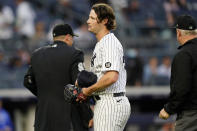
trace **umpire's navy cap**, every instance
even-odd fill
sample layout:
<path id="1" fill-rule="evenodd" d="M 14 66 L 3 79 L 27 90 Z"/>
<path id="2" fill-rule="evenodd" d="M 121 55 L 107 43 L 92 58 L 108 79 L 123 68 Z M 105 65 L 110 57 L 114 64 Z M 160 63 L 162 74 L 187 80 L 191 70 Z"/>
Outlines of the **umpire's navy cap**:
<path id="1" fill-rule="evenodd" d="M 60 24 L 56 25 L 53 29 L 53 33 L 52 31 L 53 34 L 53 37 L 56 37 L 57 36 L 70 34 L 70 35 L 78 37 L 78 35 L 74 34 L 72 29 L 70 25 L 66 24 Z"/>
<path id="2" fill-rule="evenodd" d="M 195 19 L 191 16 L 189 15 L 182 15 L 178 17 L 176 23 L 176 24 L 174 28 L 185 30 L 195 30 L 197 26 L 196 23 Z"/>

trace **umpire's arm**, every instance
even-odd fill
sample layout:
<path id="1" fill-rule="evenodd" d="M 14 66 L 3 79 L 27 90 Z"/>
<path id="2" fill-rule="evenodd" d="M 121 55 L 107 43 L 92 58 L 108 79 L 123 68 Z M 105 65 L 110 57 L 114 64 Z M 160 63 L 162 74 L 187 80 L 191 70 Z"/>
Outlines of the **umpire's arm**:
<path id="1" fill-rule="evenodd" d="M 172 114 L 177 113 L 177 112 L 182 105 L 183 103 L 187 101 L 187 97 L 190 91 L 191 91 L 192 83 L 192 59 L 189 53 L 185 52 L 181 51 L 183 52 L 180 52 L 176 55 L 172 64 L 172 77 L 173 77 L 171 81 L 171 90 L 170 94 L 169 101 L 164 107 L 165 111 L 170 114 Z"/>
<path id="2" fill-rule="evenodd" d="M 28 89 L 36 96 L 37 96 L 37 88 L 35 78 L 33 71 L 32 65 L 30 64 L 27 72 L 24 77 L 24 83 L 23 81 L 24 86 Z"/>

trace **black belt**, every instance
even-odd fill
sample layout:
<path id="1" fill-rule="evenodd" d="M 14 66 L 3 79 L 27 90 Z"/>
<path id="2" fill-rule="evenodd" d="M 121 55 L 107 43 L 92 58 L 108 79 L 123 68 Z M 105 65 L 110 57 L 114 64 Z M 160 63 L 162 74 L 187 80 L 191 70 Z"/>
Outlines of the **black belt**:
<path id="1" fill-rule="evenodd" d="M 124 96 L 125 94 L 125 92 L 121 92 L 119 93 L 113 93 L 113 97 L 115 97 Z M 94 95 L 94 97 L 96 100 L 100 100 L 101 99 L 99 95 Z"/>

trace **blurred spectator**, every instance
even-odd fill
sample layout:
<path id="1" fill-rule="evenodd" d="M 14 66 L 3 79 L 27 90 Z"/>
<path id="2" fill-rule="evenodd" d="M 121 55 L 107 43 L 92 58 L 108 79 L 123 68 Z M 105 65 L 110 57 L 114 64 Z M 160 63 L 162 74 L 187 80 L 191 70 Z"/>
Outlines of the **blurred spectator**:
<path id="1" fill-rule="evenodd" d="M 178 2 L 177 2 L 179 6 L 180 10 L 185 10 L 186 12 L 189 8 L 188 9 L 187 1 L 185 0 L 178 0 Z"/>
<path id="2" fill-rule="evenodd" d="M 166 16 L 167 20 L 167 24 L 170 28 L 171 27 L 173 26 L 175 22 L 175 18 L 173 14 L 171 13 L 167 13 Z"/>
<path id="3" fill-rule="evenodd" d="M 141 59 L 138 54 L 138 51 L 135 49 L 129 49 L 126 54 L 127 54 L 126 57 L 126 62 L 127 78 L 127 85 L 136 86 L 140 87 L 142 84 L 142 78 L 143 68 L 143 64 Z"/>
<path id="4" fill-rule="evenodd" d="M 128 0 L 109 0 L 109 4 L 110 2 L 115 12 L 117 24 L 118 25 L 117 28 L 118 31 L 115 31 L 116 34 L 121 37 L 129 36 L 133 35 L 132 36 L 136 35 L 135 29 L 132 22 L 128 17 L 126 13 L 127 13 L 128 7 L 129 6 L 128 3 L 129 3 Z M 129 25 L 131 26 L 128 26 Z"/>
<path id="5" fill-rule="evenodd" d="M 169 56 L 165 56 L 162 58 L 162 62 L 161 64 L 158 68 L 158 75 L 156 77 L 156 85 L 169 85 L 170 83 L 171 68 L 171 61 Z"/>
<path id="6" fill-rule="evenodd" d="M 87 1 L 89 0 L 80 0 L 80 4 L 78 4 L 79 2 L 79 0 L 71 0 L 71 4 L 73 12 L 74 12 L 73 16 L 75 17 L 76 22 L 79 21 L 85 21 L 88 19 L 90 8 L 91 10 L 90 3 Z"/>
<path id="7" fill-rule="evenodd" d="M 4 60 L 4 54 L 1 50 L 0 53 L 0 69 L 1 71 L 1 67 L 4 66 L 5 66 L 5 64 L 3 60 Z"/>
<path id="8" fill-rule="evenodd" d="M 143 81 L 144 85 L 155 85 L 156 83 L 156 81 L 155 80 L 158 74 L 158 59 L 155 57 L 151 57 L 149 60 L 148 64 L 146 66 L 145 64 L 143 76 Z"/>
<path id="9" fill-rule="evenodd" d="M 132 0 L 130 1 L 129 2 L 129 9 L 128 7 L 129 11 L 129 12 L 134 13 L 136 13 L 140 11 L 140 4 L 138 0 Z"/>
<path id="10" fill-rule="evenodd" d="M 138 36 L 140 36 L 139 27 L 145 24 L 144 21 L 146 15 L 146 11 L 144 10 L 142 6 L 142 2 L 138 0 L 129 0 L 128 3 L 128 5 L 126 9 L 124 9 L 125 19 L 129 21 L 130 22 L 124 23 L 127 28 L 125 36 L 131 36 L 131 35 L 135 37 Z M 130 26 L 127 25 L 129 24 Z"/>
<path id="11" fill-rule="evenodd" d="M 4 88 L 7 86 L 5 86 L 7 82 L 5 79 L 7 75 L 7 71 L 6 64 L 4 61 L 4 53 L 0 51 L 0 75 L 1 73 L 0 77 L 0 81 L 1 85 L 0 83 L 0 88 Z"/>
<path id="12" fill-rule="evenodd" d="M 7 6 L 5 6 L 0 3 L 0 40 L 4 40 L 11 39 L 13 35 L 13 28 L 14 16 L 13 12 L 11 8 Z"/>
<path id="13" fill-rule="evenodd" d="M 115 12 L 120 12 L 124 9 L 128 7 L 128 0 L 109 0 L 109 1 L 111 4 Z"/>
<path id="14" fill-rule="evenodd" d="M 141 26 L 140 31 L 141 31 L 141 35 L 146 36 L 153 38 L 156 38 L 160 32 L 160 28 L 157 26 L 156 21 L 153 15 L 154 14 L 148 14 L 147 19 L 146 17 L 144 26 Z"/>
<path id="15" fill-rule="evenodd" d="M 45 46 L 42 44 L 46 43 L 46 38 L 45 25 L 44 21 L 38 21 L 35 26 L 35 33 L 30 42 L 29 45 L 30 50 L 33 51 L 33 50 L 42 46 Z"/>
<path id="16" fill-rule="evenodd" d="M 78 48 L 84 50 L 82 51 L 87 51 L 91 49 L 93 49 L 94 45 L 95 44 L 91 44 L 94 43 L 94 39 L 95 40 L 93 35 L 89 32 L 87 28 L 87 24 L 83 23 L 85 24 L 81 24 L 81 26 L 77 29 L 74 31 L 78 36 L 79 34 L 79 37 L 75 37 L 74 40 L 74 46 L 76 46 Z"/>
<path id="17" fill-rule="evenodd" d="M 186 0 L 178 0 L 178 2 L 177 2 L 179 6 L 180 9 L 178 13 L 177 12 L 177 16 L 184 14 L 191 14 L 192 12 L 192 10 L 190 9 Z M 196 13 L 195 12 L 195 14 L 196 14 Z"/>
<path id="18" fill-rule="evenodd" d="M 162 62 L 160 66 L 158 68 L 158 75 L 163 76 L 165 76 L 170 79 L 171 73 L 171 60 L 169 56 L 164 56 L 162 60 Z"/>
<path id="19" fill-rule="evenodd" d="M 25 0 L 16 0 L 17 7 L 16 14 L 16 27 L 17 31 L 22 38 L 29 38 L 33 37 L 33 36 L 35 32 L 35 28 L 34 21 L 36 17 L 35 11 L 32 8 L 29 2 Z"/>
<path id="20" fill-rule="evenodd" d="M 43 21 L 45 23 L 49 24 L 50 20 L 51 20 L 50 17 L 48 9 L 48 6 L 50 2 L 50 0 L 28 0 L 31 1 L 32 5 L 34 8 L 35 14 L 36 12 L 36 16 L 35 20 L 37 24 L 39 21 Z"/>
<path id="21" fill-rule="evenodd" d="M 52 16 L 56 19 L 61 19 L 65 21 L 65 23 L 73 23 L 73 20 L 75 19 L 73 19 L 75 16 L 73 12 L 71 4 L 71 0 L 58 0 L 53 2 L 52 2 L 49 8 L 49 11 Z"/>
<path id="22" fill-rule="evenodd" d="M 146 20 L 145 22 L 146 22 L 147 27 L 154 28 L 156 27 L 156 23 L 154 17 L 151 15 L 149 15 Z"/>
<path id="23" fill-rule="evenodd" d="M 86 0 L 57 0 L 53 2 L 52 2 L 49 7 L 49 14 L 55 19 L 59 19 L 64 20 L 65 23 L 68 23 L 74 27 L 78 26 L 78 21 L 86 21 L 88 17 L 87 18 L 90 9 L 90 5 L 88 1 Z"/>
<path id="24" fill-rule="evenodd" d="M 163 5 L 164 5 L 164 9 L 166 14 L 166 18 L 168 26 L 173 26 L 175 22 L 175 16 L 176 12 L 180 11 L 179 10 L 179 6 L 177 2 L 177 0 L 166 0 Z"/>
<path id="25" fill-rule="evenodd" d="M 0 131 L 13 131 L 13 126 L 12 121 L 10 117 L 10 115 L 3 107 L 3 103 L 0 97 Z"/>
<path id="26" fill-rule="evenodd" d="M 21 50 L 20 50 L 16 53 L 18 53 L 17 56 L 19 57 L 14 57 L 15 61 L 14 59 L 14 68 L 12 72 L 11 70 L 12 75 L 14 79 L 9 82 L 13 83 L 13 88 L 20 88 L 24 87 L 23 85 L 23 81 L 24 77 L 23 77 L 25 74 L 28 67 L 28 63 L 30 62 L 30 56 L 27 51 Z"/>
<path id="27" fill-rule="evenodd" d="M 177 0 L 166 0 L 164 3 L 164 8 L 166 12 L 167 13 L 171 13 L 179 11 L 179 6 L 177 2 Z"/>
<path id="28" fill-rule="evenodd" d="M 2 80 L 1 87 L 4 88 L 19 88 L 23 87 L 23 76 L 27 67 L 23 65 L 23 64 L 21 60 L 18 56 L 15 56 L 10 58 L 8 64 L 6 68 L 2 74 L 3 74 L 3 77 L 1 77 L 1 82 Z"/>
<path id="29" fill-rule="evenodd" d="M 7 65 L 8 69 L 9 70 L 13 70 L 17 67 L 21 65 L 19 64 L 22 63 L 18 61 L 20 61 L 20 58 L 15 56 L 16 57 L 11 57 L 8 62 L 8 67 Z"/>
<path id="30" fill-rule="evenodd" d="M 0 75 L 1 73 L 0 78 L 0 84 L 1 82 L 0 88 L 4 88 L 5 87 L 4 84 L 4 80 L 5 76 L 4 71 L 5 73 L 7 69 L 5 64 L 3 60 L 4 59 L 4 55 L 3 52 L 0 52 Z"/>
<path id="31" fill-rule="evenodd" d="M 128 8 L 126 10 L 127 15 L 130 20 L 135 22 L 139 21 L 137 22 L 141 22 L 144 17 L 144 14 L 146 14 L 142 11 L 140 2 L 138 1 L 140 0 L 131 0 L 130 2 L 129 0 Z"/>
<path id="32" fill-rule="evenodd" d="M 30 54 L 26 51 L 22 49 L 19 49 L 17 52 L 17 56 L 18 56 L 22 64 L 21 66 L 27 66 L 29 64 L 30 60 Z"/>

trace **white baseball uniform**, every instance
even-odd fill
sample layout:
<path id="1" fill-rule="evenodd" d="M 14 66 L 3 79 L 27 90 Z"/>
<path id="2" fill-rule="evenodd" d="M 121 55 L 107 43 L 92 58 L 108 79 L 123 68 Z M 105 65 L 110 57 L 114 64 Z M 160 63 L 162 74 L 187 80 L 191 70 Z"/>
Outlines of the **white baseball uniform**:
<path id="1" fill-rule="evenodd" d="M 129 118 L 131 111 L 131 109 L 130 104 L 128 99 L 125 95 L 126 78 L 126 74 L 124 58 L 122 45 L 112 32 L 106 35 L 96 44 L 91 61 L 91 71 L 95 73 L 97 75 L 98 79 L 98 80 L 103 76 L 105 72 L 110 71 L 116 71 L 119 73 L 119 77 L 117 81 L 113 84 L 102 91 L 96 92 L 92 95 L 98 96 L 97 95 L 100 97 L 94 97 L 95 99 L 97 98 L 96 103 L 94 109 L 94 131 L 123 131 L 124 128 Z"/>

